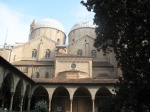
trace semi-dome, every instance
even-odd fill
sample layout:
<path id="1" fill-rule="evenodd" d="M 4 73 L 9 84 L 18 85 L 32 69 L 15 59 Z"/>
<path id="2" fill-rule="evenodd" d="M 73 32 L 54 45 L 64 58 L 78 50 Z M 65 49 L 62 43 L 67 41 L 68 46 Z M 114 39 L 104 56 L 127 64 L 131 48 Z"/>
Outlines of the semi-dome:
<path id="1" fill-rule="evenodd" d="M 75 24 L 72 28 L 70 32 L 76 29 L 85 27 L 94 28 L 97 26 L 93 23 L 93 21 L 88 20 L 84 20 L 82 21 L 81 21 Z"/>
<path id="2" fill-rule="evenodd" d="M 65 33 L 64 26 L 63 28 L 62 24 L 57 21 L 53 19 L 45 18 L 47 19 L 42 19 L 42 20 L 35 24 L 34 29 L 42 28 L 43 27 L 48 27 L 52 28 L 57 29 Z"/>

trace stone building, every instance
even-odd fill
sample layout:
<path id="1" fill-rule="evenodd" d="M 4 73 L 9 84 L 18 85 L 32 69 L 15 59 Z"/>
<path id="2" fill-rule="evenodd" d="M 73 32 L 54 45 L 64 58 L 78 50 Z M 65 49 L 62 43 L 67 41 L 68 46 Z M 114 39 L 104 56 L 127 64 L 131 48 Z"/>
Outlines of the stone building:
<path id="1" fill-rule="evenodd" d="M 94 46 L 93 47 L 95 37 L 96 39 L 95 28 L 96 27 L 93 23 L 93 21 L 85 20 L 79 22 L 72 27 L 68 36 L 68 44 L 65 44 L 66 38 L 65 31 L 63 27 L 58 21 L 51 19 L 46 18 L 36 23 L 33 21 L 30 26 L 30 29 L 28 42 L 15 46 L 4 46 L 0 51 L 0 92 L 0 108 L 7 108 L 11 110 L 32 110 L 36 102 L 40 100 L 46 100 L 48 108 L 50 112 L 97 112 L 99 105 L 102 105 L 103 101 L 107 100 L 108 97 L 112 97 L 114 94 L 113 89 L 118 77 L 120 73 L 117 68 L 117 64 L 115 58 L 115 54 L 112 52 L 104 56 L 102 51 L 98 52 Z"/>

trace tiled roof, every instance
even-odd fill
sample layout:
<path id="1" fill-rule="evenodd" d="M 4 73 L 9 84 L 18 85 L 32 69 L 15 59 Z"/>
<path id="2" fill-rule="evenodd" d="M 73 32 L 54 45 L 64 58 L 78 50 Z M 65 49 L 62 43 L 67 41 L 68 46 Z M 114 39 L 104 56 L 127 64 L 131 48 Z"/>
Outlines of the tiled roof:
<path id="1" fill-rule="evenodd" d="M 72 85 L 72 83 L 77 84 L 109 84 L 114 83 L 114 85 L 117 81 L 117 79 L 100 79 L 86 78 L 76 79 L 72 79 L 60 78 L 54 77 L 56 78 L 33 78 L 33 82 L 34 81 L 37 83 L 69 83 L 67 84 L 71 83 Z"/>
<path id="2" fill-rule="evenodd" d="M 108 62 L 92 62 L 92 66 L 95 67 L 113 67 L 113 65 Z"/>
<path id="3" fill-rule="evenodd" d="M 1 56 L 0 57 L 0 66 L 1 66 L 7 69 L 12 73 L 17 75 L 19 75 L 17 76 L 22 78 L 26 81 L 28 81 L 33 84 L 34 83 L 36 83 L 34 81 L 22 72 L 19 70 L 14 66 L 6 60 Z"/>
<path id="4" fill-rule="evenodd" d="M 33 61 L 29 60 L 25 60 L 23 61 L 19 61 L 11 63 L 13 65 L 54 65 L 54 61 Z"/>

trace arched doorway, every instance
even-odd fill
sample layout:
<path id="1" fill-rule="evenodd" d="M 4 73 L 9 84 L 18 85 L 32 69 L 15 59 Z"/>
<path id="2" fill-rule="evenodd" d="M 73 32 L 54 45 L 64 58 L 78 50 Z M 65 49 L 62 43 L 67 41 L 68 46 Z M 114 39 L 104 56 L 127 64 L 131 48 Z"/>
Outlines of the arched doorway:
<path id="1" fill-rule="evenodd" d="M 52 98 L 52 104 L 51 108 L 52 112 L 54 111 L 55 112 L 55 111 L 58 112 L 65 112 L 70 111 L 70 97 L 69 93 L 67 89 L 63 87 L 58 87 L 54 92 Z"/>
<path id="2" fill-rule="evenodd" d="M 1 90 L 2 89 L 1 93 L 2 91 L 2 100 L 3 98 L 2 104 L 2 108 L 6 108 L 9 109 L 10 105 L 11 93 L 11 89 L 15 88 L 14 87 L 13 77 L 11 73 L 8 73 L 4 79 L 3 82 Z"/>
<path id="3" fill-rule="evenodd" d="M 112 95 L 110 91 L 105 87 L 101 87 L 96 93 L 95 98 L 95 110 L 96 112 L 99 111 L 104 104 L 106 101 L 107 103 L 107 101 Z"/>
<path id="4" fill-rule="evenodd" d="M 91 112 L 92 110 L 92 98 L 90 93 L 88 89 L 84 87 L 81 87 L 77 89 L 74 94 L 73 99 L 73 112 Z"/>
<path id="5" fill-rule="evenodd" d="M 32 94 L 31 104 L 30 109 L 33 110 L 36 102 L 38 102 L 42 100 L 42 101 L 46 101 L 47 103 L 47 108 L 49 103 L 47 102 L 49 102 L 49 98 L 47 90 L 42 86 L 40 86 L 36 88 Z"/>
<path id="6" fill-rule="evenodd" d="M 13 104 L 13 108 L 11 109 L 18 111 L 22 108 L 23 102 L 22 103 L 23 99 L 23 92 L 24 90 L 23 81 L 24 80 L 20 79 L 17 84 L 14 96 Z"/>

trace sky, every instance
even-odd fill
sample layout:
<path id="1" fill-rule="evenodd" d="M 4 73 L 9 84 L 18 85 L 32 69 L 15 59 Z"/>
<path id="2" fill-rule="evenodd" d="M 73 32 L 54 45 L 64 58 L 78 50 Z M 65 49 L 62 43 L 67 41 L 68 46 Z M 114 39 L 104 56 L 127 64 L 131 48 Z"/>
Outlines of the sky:
<path id="1" fill-rule="evenodd" d="M 84 7 L 81 3 L 80 4 L 81 0 L 0 0 L 0 46 L 3 45 L 5 44 L 3 43 L 7 43 L 7 45 L 13 45 L 17 42 L 18 43 L 24 43 L 28 41 L 30 26 L 31 23 L 34 19 L 36 23 L 45 18 L 49 18 L 54 19 L 58 21 L 62 24 L 65 29 L 65 31 L 68 39 L 68 34 L 71 29 L 74 25 L 80 21 L 85 19 L 89 20 L 93 20 L 94 16 L 94 13 L 92 12 L 88 12 L 85 6 Z"/>

